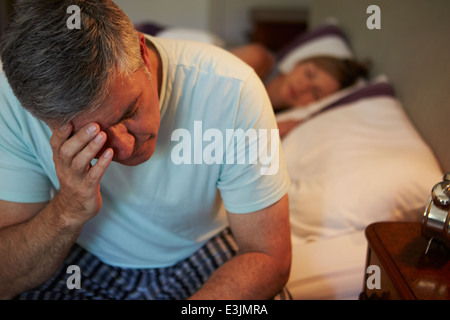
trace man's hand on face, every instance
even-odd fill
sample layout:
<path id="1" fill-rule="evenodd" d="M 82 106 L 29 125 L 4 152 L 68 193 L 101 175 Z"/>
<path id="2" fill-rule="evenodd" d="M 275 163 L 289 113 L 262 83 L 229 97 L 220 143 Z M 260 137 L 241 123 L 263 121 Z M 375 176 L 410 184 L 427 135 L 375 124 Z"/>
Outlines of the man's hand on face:
<path id="1" fill-rule="evenodd" d="M 74 226 L 81 226 L 88 220 L 95 216 L 100 210 L 102 201 L 100 191 L 100 181 L 107 168 L 111 162 L 113 155 L 113 150 L 108 147 L 98 159 L 95 165 L 90 164 L 105 143 L 107 138 L 105 132 L 100 131 L 99 125 L 95 123 L 89 124 L 74 133 L 71 122 L 64 127 L 54 130 L 50 142 L 53 152 L 53 160 L 60 185 L 60 189 L 54 200 L 57 201 L 60 211 L 69 225 Z"/>

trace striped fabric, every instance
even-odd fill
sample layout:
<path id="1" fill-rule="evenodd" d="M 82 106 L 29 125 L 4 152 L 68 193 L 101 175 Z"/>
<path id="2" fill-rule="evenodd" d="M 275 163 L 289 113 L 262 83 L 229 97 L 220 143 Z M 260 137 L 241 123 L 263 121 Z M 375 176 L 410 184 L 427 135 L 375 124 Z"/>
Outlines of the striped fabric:
<path id="1" fill-rule="evenodd" d="M 237 247 L 229 229 L 225 229 L 222 233 L 213 238 L 192 256 L 170 267 L 151 269 L 132 269 L 110 266 L 103 263 L 93 255 L 77 245 L 73 247 L 61 268 L 56 272 L 54 276 L 38 288 L 20 294 L 16 299 L 25 300 L 78 300 L 82 299 L 105 300 L 139 300 L 148 299 L 157 300 L 186 299 L 196 292 L 215 270 L 235 255 L 237 251 Z M 67 284 L 72 272 L 67 273 L 67 268 L 71 265 L 79 266 L 81 273 L 80 289 L 69 289 Z M 289 293 L 284 289 L 275 299 L 290 299 Z"/>

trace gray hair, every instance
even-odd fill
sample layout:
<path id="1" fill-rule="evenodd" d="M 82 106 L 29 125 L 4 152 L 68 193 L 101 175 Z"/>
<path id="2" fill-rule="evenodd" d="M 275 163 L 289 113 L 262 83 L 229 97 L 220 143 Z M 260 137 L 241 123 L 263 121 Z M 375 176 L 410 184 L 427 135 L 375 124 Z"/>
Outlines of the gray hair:
<path id="1" fill-rule="evenodd" d="M 11 22 L 3 35 L 0 50 L 4 70 L 10 86 L 23 107 L 36 117 L 50 124 L 61 126 L 69 122 L 82 112 L 95 110 L 105 100 L 112 82 L 119 73 L 129 76 L 144 65 L 139 43 L 139 36 L 132 23 L 123 11 L 111 0 L 22 0 L 17 3 Z M 71 15 L 66 9 L 72 5 L 78 5 L 81 13 L 81 29 L 69 29 L 66 23 Z"/>

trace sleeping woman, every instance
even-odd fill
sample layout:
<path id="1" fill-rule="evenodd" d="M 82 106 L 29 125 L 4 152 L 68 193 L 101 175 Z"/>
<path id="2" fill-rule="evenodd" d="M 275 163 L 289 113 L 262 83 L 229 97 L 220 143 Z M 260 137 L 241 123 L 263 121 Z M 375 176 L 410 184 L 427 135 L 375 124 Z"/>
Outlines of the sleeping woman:
<path id="1" fill-rule="evenodd" d="M 288 108 L 303 107 L 308 105 L 342 89 L 354 84 L 358 78 L 367 77 L 368 73 L 368 67 L 356 61 L 348 59 L 340 59 L 329 56 L 318 56 L 299 61 L 289 73 L 285 74 L 277 72 L 272 72 L 275 62 L 273 55 L 263 46 L 256 44 L 251 44 L 233 49 L 231 52 L 239 57 L 248 64 L 253 67 L 264 82 L 271 102 L 275 111 L 283 110 Z M 285 135 L 297 125 L 301 122 L 289 120 L 278 123 L 281 137 Z"/>

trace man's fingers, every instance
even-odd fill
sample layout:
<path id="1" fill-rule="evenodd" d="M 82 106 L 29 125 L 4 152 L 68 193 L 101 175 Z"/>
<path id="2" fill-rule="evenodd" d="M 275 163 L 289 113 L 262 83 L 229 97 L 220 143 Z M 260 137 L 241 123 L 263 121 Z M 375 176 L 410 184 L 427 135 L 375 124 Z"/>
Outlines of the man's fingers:
<path id="1" fill-rule="evenodd" d="M 68 139 L 71 133 L 72 133 L 73 127 L 71 123 L 70 123 L 60 128 L 52 129 L 52 135 L 50 140 L 50 144 L 54 153 L 59 151 L 59 150 L 64 142 Z"/>
<path id="2" fill-rule="evenodd" d="M 60 159 L 65 166 L 70 166 L 76 154 L 77 154 L 91 141 L 96 137 L 100 130 L 99 125 L 95 123 L 91 123 L 77 131 L 74 135 L 64 141 L 60 146 L 59 150 L 55 150 L 58 158 Z M 63 138 L 63 135 L 58 135 L 58 138 Z"/>
<path id="3" fill-rule="evenodd" d="M 97 154 L 101 149 L 106 141 L 106 132 L 99 132 L 79 153 L 75 155 L 72 162 L 71 167 L 74 171 L 80 174 L 86 171 L 86 169 Z"/>
<path id="4" fill-rule="evenodd" d="M 95 165 L 89 169 L 89 170 L 86 176 L 86 181 L 90 186 L 94 186 L 99 184 L 102 177 L 110 163 L 111 163 L 113 155 L 113 149 L 109 148 L 105 150 L 105 152 L 98 159 Z"/>
<path id="5" fill-rule="evenodd" d="M 100 129 L 98 124 L 93 123 L 84 127 L 77 132 L 61 146 L 60 151 L 61 156 L 65 158 L 72 158 L 86 146 L 98 133 Z"/>

